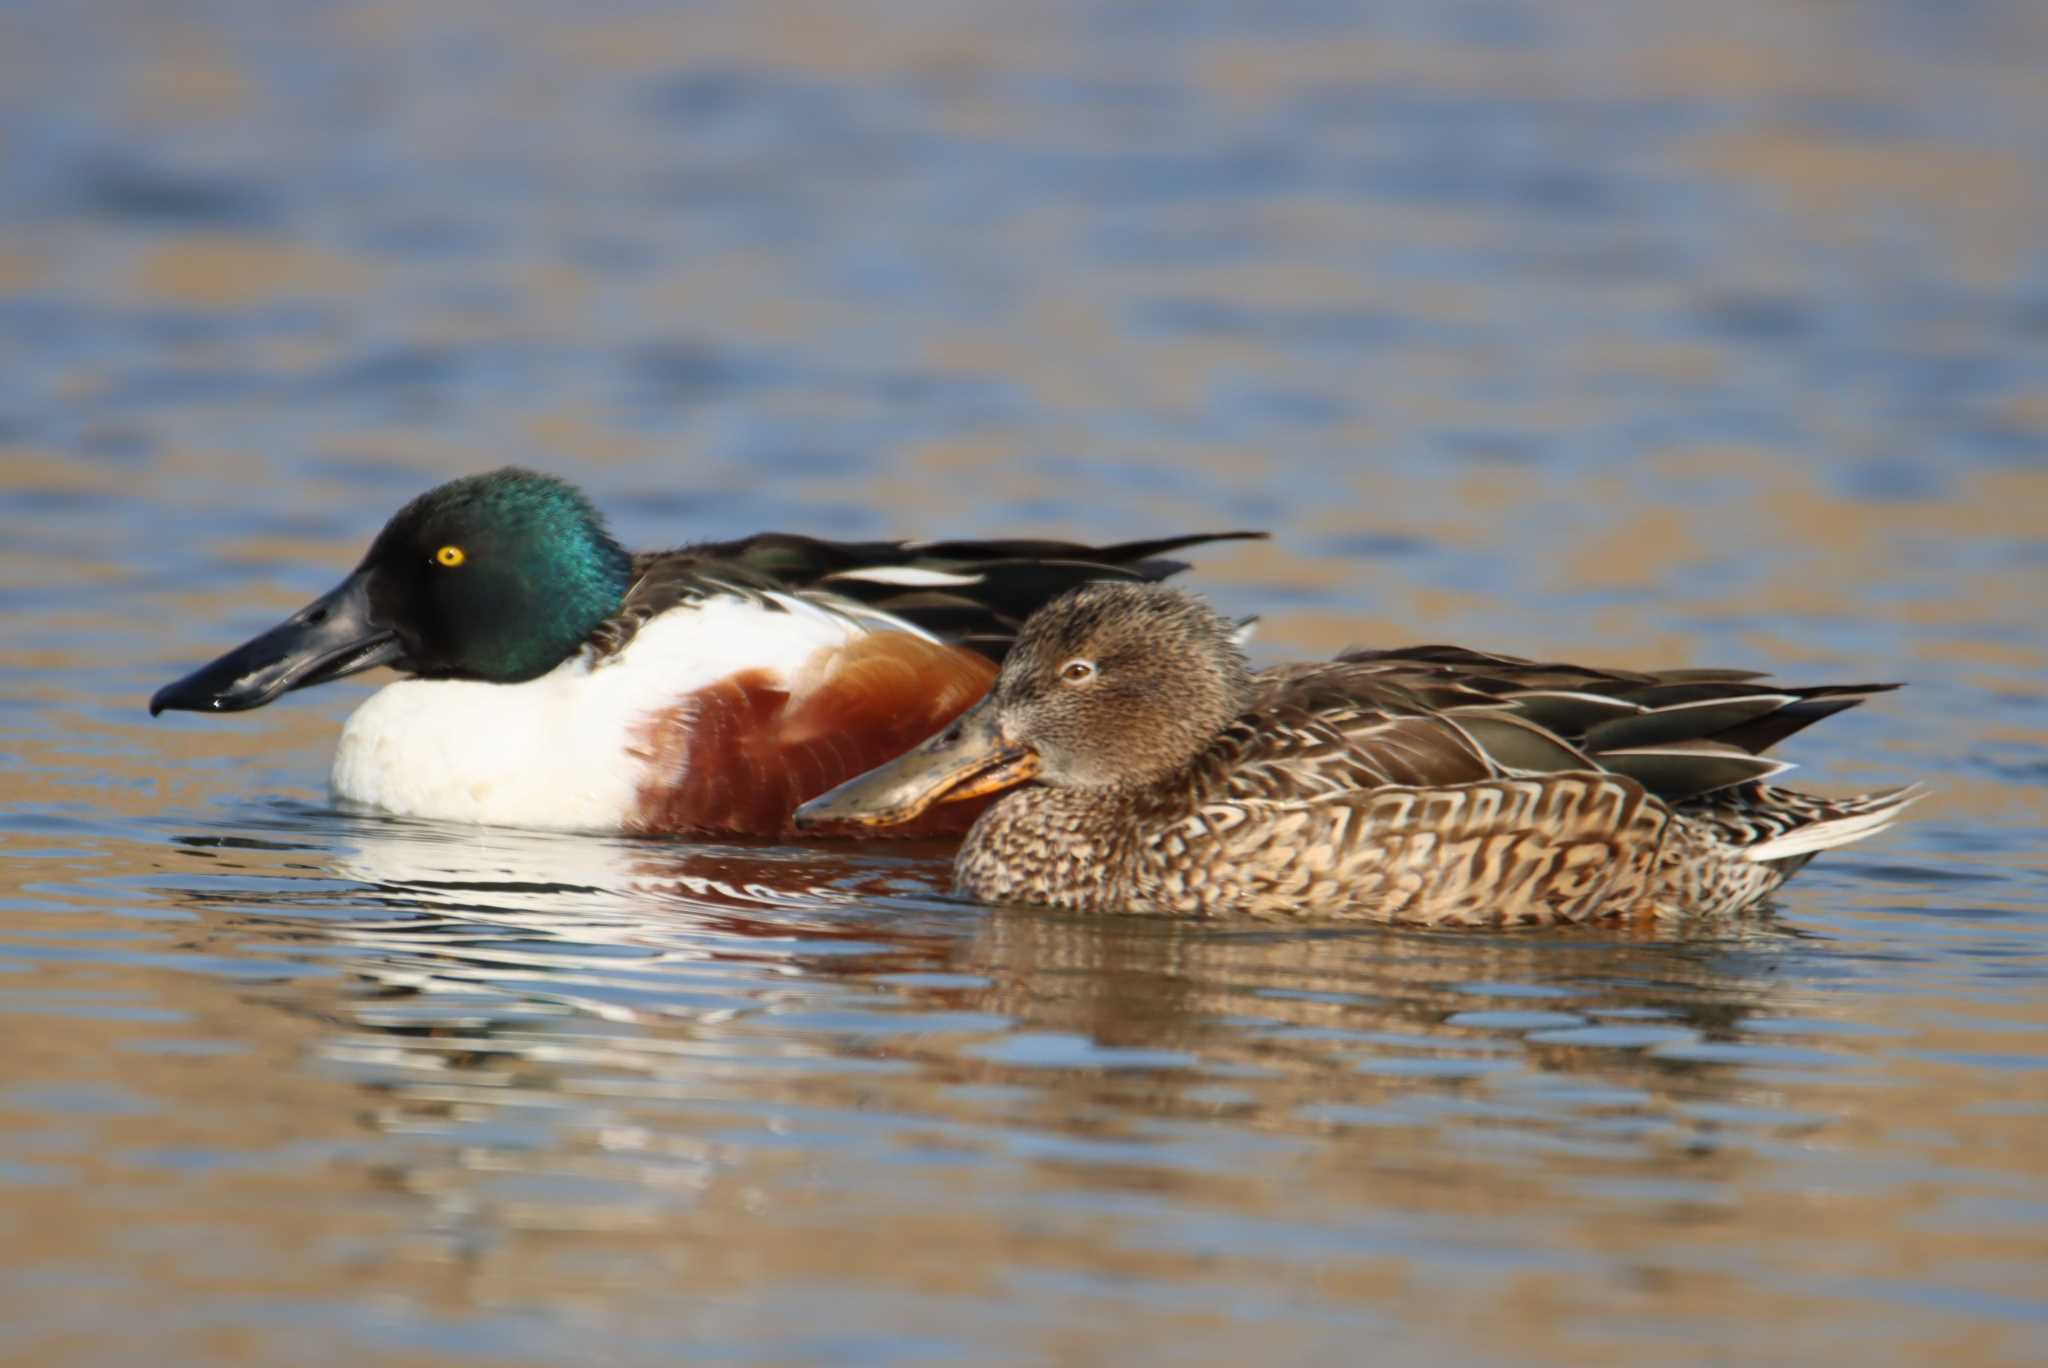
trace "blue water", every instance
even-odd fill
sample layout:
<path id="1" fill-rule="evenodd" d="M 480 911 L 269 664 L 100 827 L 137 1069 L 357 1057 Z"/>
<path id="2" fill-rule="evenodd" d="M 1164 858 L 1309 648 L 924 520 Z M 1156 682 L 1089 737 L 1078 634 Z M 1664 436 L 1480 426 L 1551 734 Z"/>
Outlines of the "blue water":
<path id="1" fill-rule="evenodd" d="M 1012 6 L 62 5 L 0 11 L 0 1012 L 0 1356 L 40 1363 L 1275 1362 L 1996 1364 L 2048 1357 L 2048 1086 L 2048 798 L 2048 16 L 2031 4 L 1417 4 Z M 366 687 L 339 683 L 236 718 L 146 717 L 150 691 L 332 585 L 395 506 L 437 480 L 512 461 L 576 478 L 639 546 L 781 528 L 837 536 L 1039 533 L 1102 538 L 1257 524 L 1274 540 L 1204 552 L 1187 582 L 1261 621 L 1261 660 L 1428 639 L 1616 665 L 1741 664 L 1794 678 L 1910 684 L 1787 745 L 1814 788 L 1933 784 L 1910 823 L 1802 873 L 1772 915 L 1685 938 L 1608 931 L 1492 935 L 1062 917 L 953 900 L 939 853 L 612 840 L 445 827 L 337 813 L 324 790 L 335 727 Z"/>

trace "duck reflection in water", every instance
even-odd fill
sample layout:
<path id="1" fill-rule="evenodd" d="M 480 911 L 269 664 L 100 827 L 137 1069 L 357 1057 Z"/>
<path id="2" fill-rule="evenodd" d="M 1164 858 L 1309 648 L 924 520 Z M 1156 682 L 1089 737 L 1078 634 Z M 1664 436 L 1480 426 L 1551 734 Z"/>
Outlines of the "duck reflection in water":
<path id="1" fill-rule="evenodd" d="M 1751 1015 L 1785 1015 L 1777 984 L 1800 939 L 1764 920 L 1701 929 L 1612 925 L 1547 936 L 1355 926 L 1322 930 L 1003 907 L 976 911 L 942 897 L 944 850 L 697 848 L 499 832 L 453 840 L 441 829 L 365 820 L 297 909 L 273 890 L 247 904 L 206 896 L 200 910 L 249 930 L 338 942 L 349 977 L 297 980 L 281 988 L 292 1008 L 335 1023 L 315 1048 L 380 1099 L 369 1114 L 380 1130 L 446 1135 L 459 1146 L 396 1176 L 407 1189 L 442 1194 L 484 1182 L 476 1167 L 542 1178 L 592 1162 L 675 1196 L 677 1156 L 690 1155 L 692 1192 L 745 1179 L 762 1161 L 743 1136 L 768 1116 L 785 1138 L 871 1131 L 880 1115 L 894 1144 L 921 1145 L 935 1126 L 971 1149 L 1019 1134 L 1131 1138 L 1190 1121 L 1209 1127 L 1187 1143 L 1231 1145 L 1247 1134 L 1308 1137 L 1358 1124 L 1394 1128 L 1418 1165 L 1460 1167 L 1441 1147 L 1442 1129 L 1503 1107 L 1542 1131 L 1594 1144 L 1599 1135 L 1692 1133 L 1681 1107 L 1750 1090 L 1742 1070 L 1663 1047 L 1738 1040 Z M 304 866 L 303 852 L 211 851 L 259 873 Z"/>

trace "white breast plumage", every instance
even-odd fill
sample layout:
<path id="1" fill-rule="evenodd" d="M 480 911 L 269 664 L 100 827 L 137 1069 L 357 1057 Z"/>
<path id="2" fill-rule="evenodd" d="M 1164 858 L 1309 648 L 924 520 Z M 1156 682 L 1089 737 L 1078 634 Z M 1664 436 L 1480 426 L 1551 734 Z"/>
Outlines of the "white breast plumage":
<path id="1" fill-rule="evenodd" d="M 634 754 L 634 734 L 656 713 L 741 670 L 766 670 L 798 682 L 817 652 L 841 646 L 868 628 L 843 615 L 820 610 L 775 611 L 752 601 L 720 597 L 670 610 L 644 625 L 621 655 L 593 666 L 579 654 L 543 677 L 515 685 L 449 680 L 403 680 L 384 687 L 358 708 L 345 725 L 334 759 L 331 784 L 337 798 L 398 815 L 481 824 L 567 830 L 619 830 L 633 811 L 645 761 Z"/>

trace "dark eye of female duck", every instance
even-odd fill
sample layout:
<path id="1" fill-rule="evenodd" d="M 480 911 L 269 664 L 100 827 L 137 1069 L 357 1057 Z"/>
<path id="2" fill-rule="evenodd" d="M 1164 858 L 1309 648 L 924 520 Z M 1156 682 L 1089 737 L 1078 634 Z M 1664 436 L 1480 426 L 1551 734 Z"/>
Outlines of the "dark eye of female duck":
<path id="1" fill-rule="evenodd" d="M 400 637 L 408 666 L 421 676 L 517 683 L 546 673 L 574 653 L 595 627 L 617 609 L 631 580 L 631 557 L 606 531 L 596 511 L 578 491 L 558 480 L 524 471 L 504 470 L 442 485 L 401 510 L 380 535 L 363 562 L 374 612 Z"/>

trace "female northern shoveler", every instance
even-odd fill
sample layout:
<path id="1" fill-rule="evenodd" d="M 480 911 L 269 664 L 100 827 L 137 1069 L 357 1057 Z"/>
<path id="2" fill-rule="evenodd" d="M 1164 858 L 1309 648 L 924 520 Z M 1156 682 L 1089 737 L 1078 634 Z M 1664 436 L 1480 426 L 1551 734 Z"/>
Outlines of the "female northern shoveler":
<path id="1" fill-rule="evenodd" d="M 1693 915 L 1736 910 L 1766 895 L 1816 852 L 1883 829 L 1916 794 L 1907 790 L 1828 800 L 1765 784 L 1789 766 L 1757 754 L 1788 734 L 1895 684 L 1778 688 L 1736 671 L 1679 670 L 1642 674 L 1538 663 L 1444 646 L 1359 654 L 1250 674 L 1226 621 L 1190 596 L 1160 587 L 1105 583 L 1069 592 L 1027 621 L 987 698 L 922 747 L 800 808 L 797 824 L 911 821 L 936 804 L 1039 781 L 994 803 L 971 830 L 955 864 L 958 888 L 983 900 L 1043 903 L 1071 910 L 1328 915 L 1441 925 L 1563 923 L 1616 914 Z"/>
<path id="2" fill-rule="evenodd" d="M 288 692 L 386 664 L 416 676 L 381 689 L 348 719 L 331 775 L 338 797 L 396 814 L 499 825 L 641 832 L 781 833 L 797 803 L 898 754 L 944 725 L 984 693 L 1020 621 L 1054 596 L 1090 579 L 1156 580 L 1185 567 L 1158 557 L 1188 545 L 1257 533 L 1201 534 L 1099 547 L 1044 541 L 838 543 L 779 533 L 639 555 L 622 549 L 582 493 L 559 480 L 512 468 L 449 482 L 412 501 L 391 519 L 349 578 L 282 624 L 155 694 L 150 710 L 244 711 Z M 963 811 L 928 829 L 961 831 L 974 814 Z"/>

